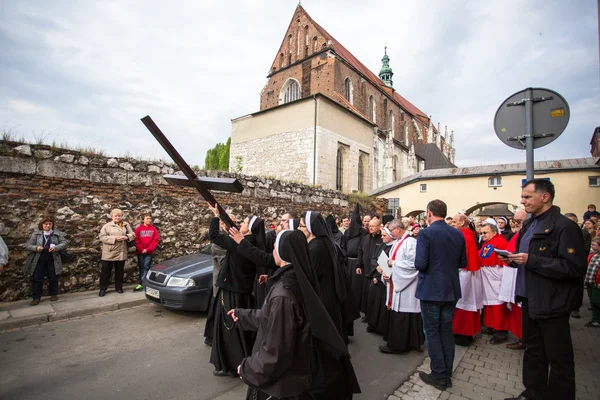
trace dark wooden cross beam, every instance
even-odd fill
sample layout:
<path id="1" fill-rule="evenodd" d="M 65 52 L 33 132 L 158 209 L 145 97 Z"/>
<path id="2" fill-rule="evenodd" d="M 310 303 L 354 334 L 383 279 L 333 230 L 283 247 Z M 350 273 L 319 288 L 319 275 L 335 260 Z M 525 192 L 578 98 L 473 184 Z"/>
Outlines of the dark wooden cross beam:
<path id="1" fill-rule="evenodd" d="M 236 227 L 230 217 L 216 200 L 210 190 L 216 190 L 239 193 L 243 191 L 243 186 L 237 179 L 227 178 L 218 178 L 198 177 L 189 165 L 185 161 L 150 117 L 150 115 L 140 119 L 183 173 L 186 176 L 174 175 L 165 175 L 164 178 L 170 185 L 192 187 L 196 188 L 203 198 L 212 206 L 217 206 L 221 220 L 225 223 L 227 227 Z"/>

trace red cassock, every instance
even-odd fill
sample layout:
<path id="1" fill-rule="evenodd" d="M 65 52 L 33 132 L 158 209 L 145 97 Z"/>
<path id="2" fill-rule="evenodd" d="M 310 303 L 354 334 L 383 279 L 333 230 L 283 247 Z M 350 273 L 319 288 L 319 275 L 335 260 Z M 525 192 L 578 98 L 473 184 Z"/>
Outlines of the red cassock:
<path id="1" fill-rule="evenodd" d="M 478 261 L 477 248 L 475 237 L 475 233 L 468 228 L 460 229 L 464 236 L 466 243 L 467 267 L 460 271 L 462 299 L 458 302 L 455 311 L 453 321 L 453 333 L 458 335 L 473 336 L 480 331 L 480 318 L 479 309 L 481 306 L 482 294 L 480 270 Z"/>
<path id="2" fill-rule="evenodd" d="M 512 333 L 520 340 L 522 340 L 522 310 L 520 304 L 511 304 L 509 330 Z M 516 245 L 519 235 L 518 231 L 511 239 L 508 244 L 507 251 L 512 253 L 516 253 Z"/>
<path id="3" fill-rule="evenodd" d="M 484 242 L 478 254 L 482 274 L 484 301 L 484 312 L 483 323 L 487 326 L 496 330 L 503 331 L 509 329 L 511 316 L 510 310 L 504 302 L 499 299 L 500 288 L 502 281 L 502 275 L 504 264 L 500 259 L 497 253 L 492 250 L 496 249 L 506 250 L 509 244 L 502 235 L 496 234 L 491 240 Z"/>

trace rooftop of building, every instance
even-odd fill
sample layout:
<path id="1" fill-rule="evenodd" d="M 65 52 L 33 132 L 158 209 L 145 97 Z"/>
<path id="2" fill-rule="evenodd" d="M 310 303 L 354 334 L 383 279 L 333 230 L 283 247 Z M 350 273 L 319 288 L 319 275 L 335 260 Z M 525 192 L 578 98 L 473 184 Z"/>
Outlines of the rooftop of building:
<path id="1" fill-rule="evenodd" d="M 372 192 L 371 195 L 377 196 L 417 181 L 452 178 L 464 178 L 480 176 L 513 175 L 526 173 L 526 163 L 516 163 L 478 166 L 459 168 L 427 169 L 379 188 Z M 595 169 L 600 170 L 596 164 L 600 159 L 596 157 L 589 157 L 587 158 L 579 158 L 558 160 L 540 161 L 534 163 L 534 169 L 536 174 L 540 174 L 561 171 L 578 170 Z"/>

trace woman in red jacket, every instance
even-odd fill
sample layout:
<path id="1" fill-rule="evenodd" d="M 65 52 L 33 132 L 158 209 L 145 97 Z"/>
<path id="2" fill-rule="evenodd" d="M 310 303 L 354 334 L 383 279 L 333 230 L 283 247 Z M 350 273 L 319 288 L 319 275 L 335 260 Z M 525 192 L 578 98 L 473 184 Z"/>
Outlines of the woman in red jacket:
<path id="1" fill-rule="evenodd" d="M 139 291 L 143 289 L 142 280 L 150 268 L 153 254 L 159 241 L 159 234 L 157 229 L 152 224 L 152 216 L 146 213 L 143 217 L 143 223 L 136 228 L 135 233 L 136 254 L 138 255 L 139 277 L 139 283 L 134 289 L 134 291 Z"/>

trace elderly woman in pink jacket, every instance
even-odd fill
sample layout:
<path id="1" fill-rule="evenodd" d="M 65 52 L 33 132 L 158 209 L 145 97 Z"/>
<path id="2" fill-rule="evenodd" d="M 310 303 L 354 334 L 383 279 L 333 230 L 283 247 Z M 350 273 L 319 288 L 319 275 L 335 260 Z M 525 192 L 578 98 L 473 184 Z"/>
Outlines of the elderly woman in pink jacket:
<path id="1" fill-rule="evenodd" d="M 112 220 L 103 226 L 100 233 L 99 238 L 102 244 L 102 254 L 101 259 L 102 266 L 100 278 L 100 287 L 99 296 L 103 298 L 108 288 L 113 267 L 115 271 L 115 288 L 118 293 L 123 293 L 122 285 L 123 287 L 124 265 L 127 258 L 128 249 L 127 242 L 135 240 L 135 235 L 129 223 L 123 221 L 123 212 L 119 209 L 113 209 L 110 213 Z"/>

